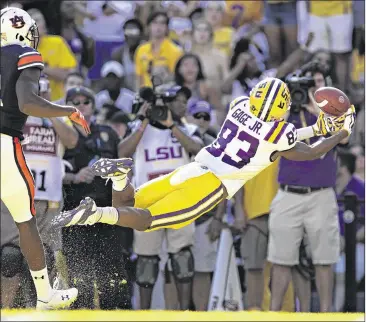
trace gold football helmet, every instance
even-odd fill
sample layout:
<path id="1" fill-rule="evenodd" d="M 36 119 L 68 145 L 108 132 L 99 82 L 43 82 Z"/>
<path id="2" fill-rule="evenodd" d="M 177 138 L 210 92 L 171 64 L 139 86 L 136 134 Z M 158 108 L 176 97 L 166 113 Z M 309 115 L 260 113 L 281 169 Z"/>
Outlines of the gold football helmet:
<path id="1" fill-rule="evenodd" d="M 284 82 L 279 79 L 275 78 L 268 78 L 261 81 L 254 87 L 250 93 L 250 109 L 251 113 L 260 119 L 266 122 L 274 120 L 279 120 L 283 118 L 286 112 L 290 109 L 291 103 L 291 96 L 289 90 L 287 86 Z"/>

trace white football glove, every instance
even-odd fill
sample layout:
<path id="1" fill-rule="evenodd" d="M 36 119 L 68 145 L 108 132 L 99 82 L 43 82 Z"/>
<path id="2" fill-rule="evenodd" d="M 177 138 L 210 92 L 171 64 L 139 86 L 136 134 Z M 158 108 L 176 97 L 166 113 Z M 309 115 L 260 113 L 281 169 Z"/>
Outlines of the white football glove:
<path id="1" fill-rule="evenodd" d="M 342 129 L 347 131 L 349 136 L 352 132 L 352 129 L 355 123 L 355 120 L 356 114 L 354 105 L 351 105 L 351 106 L 347 111 L 345 114 L 345 117 Z"/>

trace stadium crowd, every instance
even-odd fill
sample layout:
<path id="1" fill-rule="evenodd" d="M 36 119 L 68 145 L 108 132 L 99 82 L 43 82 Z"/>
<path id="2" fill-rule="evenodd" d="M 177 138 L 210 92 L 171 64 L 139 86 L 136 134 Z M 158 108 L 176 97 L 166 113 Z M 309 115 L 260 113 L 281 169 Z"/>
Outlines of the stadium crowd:
<path id="1" fill-rule="evenodd" d="M 37 23 L 40 35 L 39 51 L 45 64 L 40 84 L 40 95 L 60 104 L 73 105 L 81 111 L 90 125 L 91 135 L 86 137 L 82 130 L 63 119 L 28 118 L 25 131 L 24 153 L 35 179 L 37 222 L 47 251 L 48 265 L 56 284 L 78 287 L 79 295 L 72 308 L 207 310 L 221 229 L 229 222 L 234 235 L 245 309 L 268 309 L 272 297 L 272 309 L 290 311 L 342 311 L 344 307 L 345 272 L 344 195 L 350 191 L 358 196 L 358 221 L 356 237 L 356 278 L 359 285 L 364 285 L 364 160 L 365 153 L 364 94 L 364 0 L 325 1 L 266 0 L 244 1 L 24 1 L 7 4 L 22 7 Z M 143 232 L 105 224 L 53 229 L 49 223 L 58 212 L 76 207 L 84 196 L 91 196 L 99 206 L 110 206 L 112 198 L 111 183 L 95 177 L 89 166 L 100 158 L 133 157 L 135 163 L 132 180 L 136 187 L 188 163 L 202 147 L 213 142 L 224 119 L 231 100 L 250 93 L 252 87 L 266 77 L 285 78 L 294 71 L 313 78 L 315 83 L 307 88 L 304 103 L 292 97 L 293 106 L 287 121 L 298 127 L 314 124 L 319 111 L 313 96 L 316 89 L 325 86 L 334 86 L 346 92 L 357 111 L 357 123 L 350 139 L 318 160 L 302 162 L 278 160 L 250 181 L 230 201 L 224 202 L 195 222 L 179 230 L 163 230 Z M 35 292 L 18 245 L 18 231 L 3 203 L 1 209 L 1 307 L 31 307 L 35 305 Z M 166 120 L 152 123 L 148 115 L 149 104 L 141 100 L 153 84 L 156 91 L 173 98 L 166 102 L 169 110 Z M 318 137 L 306 143 L 316 144 Z"/>

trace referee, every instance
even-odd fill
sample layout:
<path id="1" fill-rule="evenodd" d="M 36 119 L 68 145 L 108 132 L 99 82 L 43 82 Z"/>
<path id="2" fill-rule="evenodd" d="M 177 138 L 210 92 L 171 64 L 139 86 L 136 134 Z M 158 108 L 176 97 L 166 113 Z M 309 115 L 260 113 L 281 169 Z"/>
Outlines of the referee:
<path id="1" fill-rule="evenodd" d="M 79 289 L 79 296 L 72 308 L 77 309 L 84 308 L 93 309 L 95 300 L 95 283 L 97 287 L 100 309 L 131 309 L 131 299 L 124 266 L 128 258 L 128 250 L 132 242 L 131 229 L 103 224 L 98 224 L 93 226 L 78 226 L 63 228 L 62 234 L 63 250 L 68 270 L 69 283 Z M 117 148 L 119 138 L 115 131 L 108 126 L 92 123 L 91 119 L 95 108 L 95 96 L 89 89 L 82 87 L 77 87 L 69 90 L 66 95 L 66 103 L 76 107 L 83 113 L 91 128 L 91 134 L 87 137 L 80 131 L 77 146 L 73 149 L 66 151 L 64 158 L 72 168 L 71 172 L 66 173 L 64 180 L 65 204 L 65 210 L 75 208 L 85 196 L 90 196 L 99 204 L 103 206 L 110 206 L 112 198 L 111 194 L 112 188 L 102 179 L 94 176 L 91 172 L 89 166 L 99 158 L 118 158 Z"/>

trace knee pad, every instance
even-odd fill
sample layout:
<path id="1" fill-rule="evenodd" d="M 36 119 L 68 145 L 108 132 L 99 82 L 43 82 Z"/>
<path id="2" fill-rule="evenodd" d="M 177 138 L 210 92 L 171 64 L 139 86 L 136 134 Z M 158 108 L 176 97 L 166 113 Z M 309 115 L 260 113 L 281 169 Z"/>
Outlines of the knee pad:
<path id="1" fill-rule="evenodd" d="M 137 259 L 136 266 L 136 282 L 140 287 L 149 288 L 153 288 L 156 282 L 158 276 L 159 270 L 159 263 L 160 259 L 158 255 L 152 256 L 141 256 L 139 255 Z"/>
<path id="2" fill-rule="evenodd" d="M 194 274 L 194 260 L 192 252 L 190 246 L 182 248 L 179 252 L 173 254 L 169 254 L 171 262 L 173 274 L 177 281 L 181 283 L 189 283 L 192 281 Z"/>
<path id="3" fill-rule="evenodd" d="M 15 245 L 7 244 L 9 245 L 4 245 L 1 249 L 1 272 L 2 276 L 9 278 L 13 277 L 18 274 L 23 272 L 25 268 L 25 264 L 23 255 L 19 247 Z"/>

